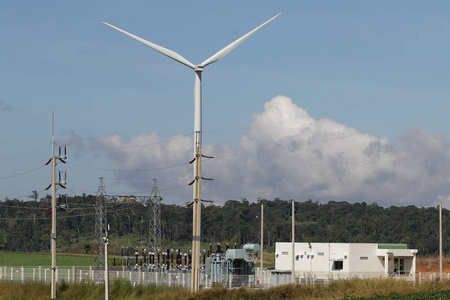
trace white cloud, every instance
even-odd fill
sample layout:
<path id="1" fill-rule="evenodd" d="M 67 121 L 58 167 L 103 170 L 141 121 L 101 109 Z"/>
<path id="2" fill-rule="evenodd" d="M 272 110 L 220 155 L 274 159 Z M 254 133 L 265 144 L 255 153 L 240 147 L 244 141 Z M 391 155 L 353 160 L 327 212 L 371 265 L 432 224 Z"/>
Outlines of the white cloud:
<path id="1" fill-rule="evenodd" d="M 310 199 L 326 202 L 330 200 L 357 202 L 376 202 L 381 205 L 411 205 L 427 206 L 443 195 L 449 195 L 450 141 L 444 137 L 434 138 L 424 130 L 409 130 L 400 137 L 401 145 L 392 145 L 387 138 L 381 138 L 359 132 L 355 129 L 328 119 L 315 120 L 303 109 L 294 104 L 290 98 L 278 96 L 265 104 L 263 113 L 254 114 L 252 123 L 237 147 L 221 144 L 204 144 L 203 153 L 217 157 L 212 160 L 205 160 L 202 169 L 205 177 L 216 178 L 214 182 L 205 182 L 202 186 L 203 198 L 215 200 L 220 204 L 229 199 L 247 198 L 252 201 L 258 197 L 270 199 L 277 197 L 302 201 Z M 108 152 L 116 170 L 132 170 L 159 169 L 146 172 L 116 171 L 117 178 L 132 180 L 158 178 L 162 192 L 168 202 L 183 203 L 192 199 L 192 188 L 168 190 L 164 193 L 164 188 L 184 185 L 192 180 L 192 166 L 165 168 L 187 163 L 192 157 L 193 142 L 191 137 L 176 136 L 169 141 L 162 141 L 156 133 L 134 137 L 127 143 L 117 135 L 98 137 L 96 143 L 108 147 L 120 147 Z M 149 190 L 148 184 L 134 183 L 136 189 Z"/>
<path id="2" fill-rule="evenodd" d="M 190 137 L 176 136 L 169 140 L 161 140 L 157 133 L 153 133 L 136 137 L 127 142 L 123 141 L 121 137 L 117 134 L 98 137 L 95 141 L 95 145 L 108 148 L 108 157 L 113 162 L 117 180 L 129 180 L 133 182 L 131 185 L 139 191 L 151 191 L 153 183 L 150 181 L 156 177 L 160 182 L 160 188 L 169 188 L 177 186 L 187 185 L 192 177 L 192 172 L 188 163 L 191 159 L 192 155 L 192 147 L 193 143 Z M 182 199 L 186 189 L 181 189 L 181 193 L 176 196 Z M 190 200 L 184 196 L 186 202 Z"/>

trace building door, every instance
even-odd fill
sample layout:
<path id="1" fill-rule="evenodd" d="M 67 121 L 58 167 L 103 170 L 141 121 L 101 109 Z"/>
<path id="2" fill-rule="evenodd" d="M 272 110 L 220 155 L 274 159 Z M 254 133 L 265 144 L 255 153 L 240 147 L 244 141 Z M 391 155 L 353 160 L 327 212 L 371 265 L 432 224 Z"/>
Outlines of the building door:
<path id="1" fill-rule="evenodd" d="M 404 259 L 402 258 L 395 258 L 394 261 L 394 270 L 395 274 L 404 274 Z"/>

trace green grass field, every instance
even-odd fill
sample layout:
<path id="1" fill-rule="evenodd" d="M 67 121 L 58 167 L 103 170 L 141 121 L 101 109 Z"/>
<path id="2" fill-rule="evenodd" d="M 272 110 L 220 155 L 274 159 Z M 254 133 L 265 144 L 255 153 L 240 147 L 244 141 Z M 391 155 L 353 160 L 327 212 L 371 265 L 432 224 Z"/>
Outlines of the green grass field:
<path id="1" fill-rule="evenodd" d="M 0 252 L 0 266 L 51 266 L 51 257 L 50 253 L 27 253 L 5 252 Z M 90 266 L 94 265 L 94 260 L 93 255 L 84 255 L 62 254 L 57 254 L 56 262 L 57 266 Z"/>

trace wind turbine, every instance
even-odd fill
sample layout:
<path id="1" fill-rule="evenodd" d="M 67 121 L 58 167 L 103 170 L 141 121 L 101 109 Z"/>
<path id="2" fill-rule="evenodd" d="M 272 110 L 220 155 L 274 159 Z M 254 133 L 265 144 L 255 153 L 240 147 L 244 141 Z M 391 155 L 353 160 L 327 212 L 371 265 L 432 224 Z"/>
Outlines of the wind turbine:
<path id="1" fill-rule="evenodd" d="M 279 16 L 280 13 L 262 24 L 222 49 L 201 63 L 196 65 L 192 63 L 178 53 L 141 38 L 103 21 L 103 23 L 157 51 L 158 52 L 172 59 L 193 69 L 195 73 L 194 94 L 194 161 L 194 166 L 193 213 L 193 235 L 192 260 L 191 291 L 196 292 L 199 288 L 199 267 L 200 255 L 201 199 L 201 182 L 202 134 L 202 119 L 201 74 L 205 67 L 221 59 L 256 32 Z"/>

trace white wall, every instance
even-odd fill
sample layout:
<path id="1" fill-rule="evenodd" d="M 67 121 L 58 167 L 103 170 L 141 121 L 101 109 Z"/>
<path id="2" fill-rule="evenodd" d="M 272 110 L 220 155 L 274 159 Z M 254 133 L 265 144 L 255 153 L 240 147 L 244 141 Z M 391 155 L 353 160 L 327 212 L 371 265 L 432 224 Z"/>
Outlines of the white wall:
<path id="1" fill-rule="evenodd" d="M 381 258 L 377 256 L 378 244 L 350 244 L 350 250 L 348 258 L 349 269 L 347 270 L 350 272 L 362 273 L 363 272 L 384 272 L 384 262 Z"/>
<path id="2" fill-rule="evenodd" d="M 337 243 L 295 243 L 295 270 L 298 272 L 321 272 L 344 273 L 385 273 L 385 257 L 389 257 L 388 266 L 388 273 L 392 273 L 394 266 L 394 257 L 405 258 L 405 263 L 404 267 L 407 272 L 413 268 L 412 262 L 414 254 L 418 250 L 408 249 L 378 249 L 378 243 L 359 244 Z M 276 247 L 275 270 L 292 270 L 292 243 L 287 242 L 285 243 L 276 243 Z M 342 270 L 337 270 L 333 268 L 335 261 L 342 261 Z"/>
<path id="3" fill-rule="evenodd" d="M 343 260 L 343 270 L 349 270 L 348 259 L 343 258 L 345 254 L 349 254 L 349 244 L 339 243 L 335 243 L 331 244 L 327 243 L 295 243 L 295 267 L 296 271 L 307 272 L 325 272 L 332 271 L 333 265 L 333 260 Z M 276 243 L 276 247 L 275 270 L 292 270 L 292 243 Z"/>

